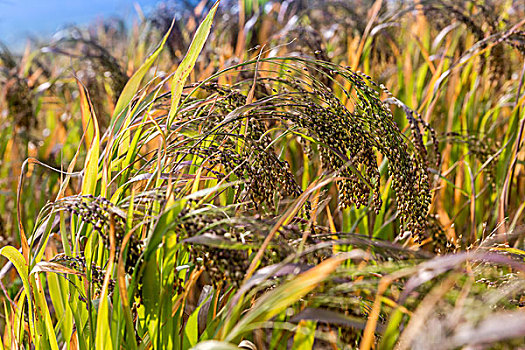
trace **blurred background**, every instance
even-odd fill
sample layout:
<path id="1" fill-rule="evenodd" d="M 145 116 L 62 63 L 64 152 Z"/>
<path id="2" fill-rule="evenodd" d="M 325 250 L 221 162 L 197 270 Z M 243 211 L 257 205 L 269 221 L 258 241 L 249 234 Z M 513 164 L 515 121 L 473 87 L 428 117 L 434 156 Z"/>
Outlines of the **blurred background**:
<path id="1" fill-rule="evenodd" d="M 78 0 L 0 0 L 0 39 L 13 50 L 20 51 L 24 46 L 28 38 L 32 38 L 42 40 L 67 26 L 88 24 L 94 21 L 117 17 L 129 22 L 141 12 L 147 13 L 153 10 L 158 4 L 160 0 L 92 0 L 88 1 Z M 172 1 L 179 3 L 192 3 L 192 1 Z"/>

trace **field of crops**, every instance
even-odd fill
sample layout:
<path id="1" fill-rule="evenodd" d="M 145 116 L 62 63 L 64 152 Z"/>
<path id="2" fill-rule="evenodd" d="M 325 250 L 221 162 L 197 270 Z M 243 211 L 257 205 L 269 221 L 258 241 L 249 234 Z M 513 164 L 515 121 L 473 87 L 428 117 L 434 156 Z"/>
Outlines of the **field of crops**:
<path id="1" fill-rule="evenodd" d="M 525 2 L 518 0 L 225 0 L 215 3 L 204 0 L 194 6 L 182 1 L 165 2 L 150 13 L 141 13 L 131 27 L 117 18 L 63 31 L 44 42 L 32 41 L 21 54 L 0 45 L 0 349 L 394 349 L 512 349 L 525 346 L 525 151 L 523 145 L 525 122 Z"/>

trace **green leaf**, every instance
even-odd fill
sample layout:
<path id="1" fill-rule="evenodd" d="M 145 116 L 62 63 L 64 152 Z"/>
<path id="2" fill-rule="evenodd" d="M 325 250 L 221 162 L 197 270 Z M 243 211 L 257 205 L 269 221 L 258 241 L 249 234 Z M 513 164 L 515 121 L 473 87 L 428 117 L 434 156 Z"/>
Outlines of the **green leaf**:
<path id="1" fill-rule="evenodd" d="M 192 347 L 196 345 L 198 340 L 198 315 L 200 310 L 205 303 L 206 300 L 203 300 L 199 306 L 195 309 L 188 319 L 188 320 L 185 326 L 184 331 L 185 337 L 189 343 L 190 346 Z"/>
<path id="2" fill-rule="evenodd" d="M 1 349 L 5 349 L 3 347 L 3 342 L 5 341 L 8 343 L 12 343 L 11 339 L 11 335 L 15 333 L 12 332 L 11 322 L 6 322 L 5 327 L 4 335 L 3 339 L 0 340 L 0 343 Z M 10 320 L 11 316 L 9 311 L 7 307 L 7 302 L 4 300 L 3 304 L 4 308 L 4 314 L 3 314 L 6 320 Z"/>
<path id="3" fill-rule="evenodd" d="M 46 297 L 40 277 L 37 274 L 30 277 L 33 282 L 34 287 L 35 311 L 36 312 L 35 316 L 37 328 L 46 332 L 39 333 L 37 336 L 41 337 L 41 344 L 42 348 L 49 348 L 53 350 L 57 350 L 59 349 L 56 335 L 47 302 Z"/>
<path id="4" fill-rule="evenodd" d="M 11 246 L 6 246 L 0 249 L 0 255 L 5 257 L 13 264 L 19 275 L 22 281 L 23 287 L 27 295 L 31 295 L 31 290 L 29 282 L 28 266 L 24 258 L 20 252 L 15 248 Z M 35 335 L 34 332 L 33 308 L 32 301 L 30 297 L 27 298 L 28 304 L 28 309 L 30 328 L 33 337 Z"/>
<path id="5" fill-rule="evenodd" d="M 312 321 L 301 320 L 298 325 L 296 332 L 294 336 L 294 341 L 292 347 L 293 350 L 312 350 L 315 338 L 316 322 Z"/>
<path id="6" fill-rule="evenodd" d="M 147 260 L 142 279 L 143 286 L 142 291 L 142 296 L 145 309 L 145 322 L 148 329 L 151 341 L 154 348 L 158 345 L 159 336 L 158 334 L 159 330 L 160 306 L 160 293 L 161 289 L 160 280 L 160 273 L 158 264 L 154 256 L 151 259 Z"/>
<path id="7" fill-rule="evenodd" d="M 378 349 L 383 350 L 390 349 L 394 348 L 396 342 L 399 337 L 400 331 L 400 325 L 403 319 L 404 313 L 398 308 L 391 313 L 389 321 L 380 343 Z"/>
<path id="8" fill-rule="evenodd" d="M 152 53 L 127 82 L 120 95 L 115 107 L 112 118 L 111 125 L 118 129 L 120 126 L 123 120 L 122 112 L 126 109 L 137 92 L 144 77 L 162 50 L 170 34 L 174 21 L 172 24 L 156 50 Z"/>
<path id="9" fill-rule="evenodd" d="M 52 301 L 60 328 L 62 332 L 64 339 L 70 339 L 73 332 L 73 317 L 71 311 L 69 307 L 66 303 L 67 299 L 68 281 L 66 280 L 66 284 L 61 283 L 59 276 L 55 273 L 48 273 L 47 278 L 49 291 L 49 295 Z"/>
<path id="10" fill-rule="evenodd" d="M 104 281 L 97 311 L 96 332 L 96 349 L 112 350 L 114 347 L 111 336 L 110 317 L 111 316 L 109 290 L 109 282 L 112 275 L 114 260 L 114 256 L 111 256 L 114 253 L 110 253 L 110 256 L 106 269 L 106 273 L 104 277 Z"/>
<path id="11" fill-rule="evenodd" d="M 155 226 L 153 231 L 150 235 L 147 240 L 146 245 L 144 252 L 144 257 L 145 261 L 149 261 L 151 256 L 158 248 L 161 243 L 163 238 L 173 227 L 176 223 L 177 217 L 184 207 L 186 201 L 183 198 L 182 200 L 178 200 L 172 204 L 168 202 L 168 207 L 162 214 L 158 220 Z"/>
<path id="12" fill-rule="evenodd" d="M 25 311 L 24 303 L 25 299 L 26 301 L 27 294 L 25 290 L 22 290 L 16 305 L 16 311 L 15 309 L 16 316 L 13 325 L 13 330 L 15 330 L 15 339 L 17 339 L 20 343 L 24 336 L 25 327 L 21 325 L 24 324 L 24 309 Z"/>
<path id="13" fill-rule="evenodd" d="M 168 127 L 170 126 L 176 114 L 184 86 L 187 79 L 194 67 L 197 59 L 202 50 L 207 39 L 212 25 L 214 16 L 219 4 L 220 0 L 218 0 L 213 6 L 210 11 L 197 30 L 184 59 L 178 67 L 172 79 L 172 98 L 168 121 Z"/>

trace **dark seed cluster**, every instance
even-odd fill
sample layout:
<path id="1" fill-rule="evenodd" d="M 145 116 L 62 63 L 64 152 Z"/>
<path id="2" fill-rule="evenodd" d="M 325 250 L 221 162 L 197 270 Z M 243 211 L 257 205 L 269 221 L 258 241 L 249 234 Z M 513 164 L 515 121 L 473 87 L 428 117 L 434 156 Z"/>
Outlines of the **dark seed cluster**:
<path id="1" fill-rule="evenodd" d="M 197 245 L 193 246 L 190 246 L 190 255 L 194 258 L 193 262 L 196 264 L 202 264 L 212 281 L 216 284 L 218 284 L 223 281 L 226 281 L 238 287 L 242 281 L 250 264 L 249 256 L 247 250 L 239 250 L 215 248 L 204 246 Z M 202 258 L 202 262 L 197 262 L 196 257 Z"/>
<path id="2" fill-rule="evenodd" d="M 238 186 L 241 191 L 239 195 L 241 199 L 248 198 L 252 206 L 257 210 L 262 203 L 272 210 L 279 199 L 292 198 L 296 197 L 302 192 L 290 170 L 289 164 L 284 160 L 279 159 L 271 145 L 272 138 L 267 134 L 268 126 L 265 120 L 266 116 L 261 114 L 258 109 L 248 108 L 245 112 L 241 112 L 246 105 L 248 99 L 238 88 L 222 86 L 214 82 L 209 82 L 201 86 L 202 90 L 210 95 L 206 98 L 214 101 L 212 105 L 199 101 L 194 102 L 194 106 L 205 105 L 199 115 L 206 115 L 206 117 L 195 118 L 195 110 L 190 110 L 181 116 L 182 127 L 192 130 L 198 129 L 205 133 L 209 131 L 216 141 L 206 147 L 198 146 L 188 146 L 187 154 L 197 155 L 205 160 L 205 164 L 211 164 L 206 169 L 219 178 L 232 173 L 236 178 L 245 181 L 244 186 Z M 262 98 L 271 93 L 271 89 L 264 82 L 255 86 L 255 95 Z M 226 123 L 220 128 L 216 128 L 220 123 L 233 115 L 238 115 L 238 118 L 233 118 L 230 123 Z M 212 169 L 221 164 L 225 170 L 225 174 L 219 174 Z M 250 70 L 245 70 L 240 73 L 252 74 Z M 178 154 L 182 153 L 179 147 Z"/>
<path id="3" fill-rule="evenodd" d="M 53 258 L 51 261 L 55 262 L 87 275 L 87 265 L 85 257 L 82 254 L 75 257 L 68 256 L 61 254 Z M 97 298 L 100 294 L 103 285 L 106 272 L 104 269 L 98 266 L 94 262 L 91 265 L 91 275 L 89 276 L 90 282 L 95 288 L 93 291 L 94 293 L 94 297 Z M 108 294 L 111 298 L 115 285 L 115 280 L 111 279 L 110 278 L 108 288 Z"/>
<path id="4" fill-rule="evenodd" d="M 87 36 L 79 30 L 72 28 L 70 32 L 51 44 L 46 50 L 59 54 L 72 57 L 80 56 L 87 63 L 82 70 L 77 73 L 83 77 L 82 81 L 91 87 L 88 90 L 91 96 L 105 96 L 104 83 L 108 82 L 114 93 L 114 98 L 119 96 L 127 81 L 126 71 L 119 62 L 108 49 L 101 45 L 99 41 L 92 35 Z M 101 117 L 103 109 L 95 108 Z M 97 103 L 98 99 L 92 98 L 93 103 Z M 105 28 L 113 32 L 114 28 Z M 102 76 L 111 79 L 100 79 Z M 98 35 L 104 35 L 102 32 Z"/>
<path id="5" fill-rule="evenodd" d="M 331 89 L 315 80 L 308 84 L 300 79 L 289 82 L 290 93 L 281 95 L 280 105 L 273 98 L 266 108 L 273 109 L 273 116 L 293 123 L 307 130 L 308 134 L 319 141 L 319 151 L 324 167 L 331 170 L 338 170 L 345 179 L 340 182 L 340 200 L 343 207 L 352 204 L 368 206 L 376 212 L 381 208 L 380 187 L 380 179 L 377 161 L 377 151 L 388 158 L 390 173 L 393 178 L 393 188 L 397 197 L 398 217 L 406 230 L 410 231 L 417 237 L 424 231 L 430 198 L 430 186 L 427 171 L 428 164 L 426 149 L 422 142 L 419 127 L 414 126 L 412 130 L 415 147 L 408 143 L 394 122 L 391 112 L 379 98 L 378 90 L 389 94 L 386 88 L 377 86 L 368 76 L 334 66 L 329 66 L 331 79 L 343 79 L 351 84 L 355 97 L 348 91 L 344 91 L 352 102 L 353 111 L 349 110 L 333 93 Z M 263 108 L 259 108 L 257 112 L 262 114 Z M 286 112 L 280 111 L 287 106 Z M 428 125 L 424 125 L 424 129 L 428 129 Z"/>
<path id="6" fill-rule="evenodd" d="M 4 91 L 8 109 L 9 115 L 16 126 L 26 131 L 37 126 L 37 120 L 33 110 L 33 99 L 31 91 L 26 80 L 17 76 L 12 76 L 4 86 L 5 91 Z"/>
<path id="7" fill-rule="evenodd" d="M 200 102 L 204 106 L 200 115 L 204 115 L 206 107 L 213 123 L 204 122 L 200 125 L 203 129 L 212 128 L 209 132 L 214 139 L 213 143 L 206 147 L 189 147 L 189 153 L 197 154 L 213 167 L 218 164 L 224 166 L 226 172 L 246 181 L 241 199 L 247 195 L 256 210 L 262 202 L 272 209 L 279 199 L 297 197 L 301 193 L 288 164 L 277 156 L 271 146 L 272 140 L 269 128 L 295 128 L 313 139 L 324 169 L 338 173 L 343 179 L 338 181 L 340 205 L 344 207 L 352 205 L 365 206 L 376 212 L 381 209 L 380 176 L 378 165 L 378 153 L 387 158 L 392 181 L 392 186 L 397 198 L 397 216 L 403 229 L 412 233 L 417 238 L 424 232 L 430 199 L 430 186 L 428 174 L 429 156 L 423 138 L 423 132 L 427 132 L 434 146 L 433 152 L 438 164 L 439 153 L 432 128 L 415 112 L 404 108 L 411 130 L 412 142 L 408 142 L 395 123 L 387 102 L 380 101 L 380 92 L 392 97 L 386 88 L 373 82 L 371 78 L 361 73 L 327 63 L 297 59 L 290 62 L 286 60 L 275 60 L 274 64 L 280 75 L 244 81 L 232 87 L 222 86 L 216 83 L 204 84 L 203 89 L 209 93 L 213 104 Z M 238 93 L 243 87 L 249 91 L 256 91 L 256 101 L 248 105 L 246 97 Z M 334 92 L 335 88 L 342 89 L 348 101 L 341 101 Z M 315 78 L 309 74 L 310 70 L 316 72 Z M 344 84 L 349 84 L 350 90 L 343 89 Z M 326 79 L 317 79 L 320 73 Z"/>
<path id="8" fill-rule="evenodd" d="M 212 280 L 216 283 L 226 280 L 237 285 L 242 281 L 254 255 L 265 238 L 265 234 L 275 225 L 275 221 L 258 217 L 251 218 L 247 217 L 238 218 L 228 217 L 224 214 L 211 211 L 193 213 L 188 209 L 184 209 L 180 216 L 180 227 L 183 237 L 188 237 L 187 241 L 191 261 L 198 266 L 203 266 Z M 265 251 L 261 261 L 262 266 L 277 263 L 294 253 L 296 249 L 294 241 L 300 240 L 301 233 L 296 225 L 285 225 L 279 230 L 279 234 L 275 237 L 270 247 Z"/>
<path id="9" fill-rule="evenodd" d="M 499 83 L 502 77 L 509 77 L 512 71 L 511 67 L 506 63 L 507 53 L 502 44 L 506 44 L 525 54 L 525 32 L 521 30 L 516 30 L 512 28 L 506 20 L 497 14 L 503 12 L 502 6 L 505 2 L 497 1 L 477 1 L 473 0 L 465 1 L 439 0 L 425 0 L 418 3 L 418 7 L 427 17 L 429 21 L 441 29 L 449 25 L 453 20 L 462 24 L 477 38 L 479 45 L 479 49 L 486 49 L 490 43 L 497 43 L 491 49 L 489 56 L 481 55 L 478 68 L 481 73 L 488 64 L 489 72 L 489 78 L 492 82 Z M 510 29 L 509 33 L 501 29 L 506 27 Z M 466 52 L 466 47 L 462 49 Z"/>
<path id="10" fill-rule="evenodd" d="M 239 195 L 241 198 L 248 197 L 252 205 L 257 209 L 263 202 L 270 208 L 274 208 L 275 196 L 277 194 L 282 198 L 297 197 L 301 192 L 299 187 L 290 171 L 288 162 L 279 160 L 275 154 L 271 151 L 266 150 L 260 143 L 247 138 L 245 141 L 245 149 L 240 153 L 236 152 L 235 147 L 224 147 L 210 146 L 204 149 L 201 149 L 197 152 L 210 164 L 212 164 L 212 168 L 218 165 L 222 165 L 226 171 L 220 177 L 231 174 L 240 179 L 245 181 L 243 190 Z"/>
<path id="11" fill-rule="evenodd" d="M 224 220 L 224 216 L 217 213 L 209 213 L 194 214 L 190 215 L 190 210 L 186 208 L 179 214 L 180 227 L 183 231 L 182 236 L 184 238 L 193 237 L 205 233 L 209 233 L 223 237 L 227 235 L 233 241 L 237 241 L 238 237 L 233 228 L 225 225 L 221 225 L 219 221 Z"/>
<path id="12" fill-rule="evenodd" d="M 428 221 L 426 233 L 424 238 L 430 238 L 432 242 L 431 241 L 432 251 L 438 254 L 442 254 L 449 253 L 448 248 L 449 250 L 448 241 L 446 235 L 437 218 L 436 215 L 429 215 L 429 219 Z"/>
<path id="13" fill-rule="evenodd" d="M 500 148 L 498 143 L 490 137 L 481 135 L 465 135 L 453 132 L 447 134 L 451 143 L 462 144 L 467 144 L 470 155 L 471 153 L 480 163 L 480 165 L 485 166 L 483 173 L 486 175 L 486 181 L 492 190 L 495 186 L 497 160 L 499 159 L 498 149 Z"/>
<path id="14" fill-rule="evenodd" d="M 122 241 L 125 235 L 126 219 L 125 214 L 106 198 L 89 196 L 80 196 L 68 197 L 56 203 L 57 206 L 66 210 L 77 216 L 83 221 L 92 225 L 94 230 L 102 237 L 104 244 L 109 248 L 109 242 L 110 216 L 113 216 L 117 254 L 119 253 Z M 128 253 L 126 261 L 126 271 L 131 274 L 142 253 L 142 244 L 134 234 L 128 244 Z"/>

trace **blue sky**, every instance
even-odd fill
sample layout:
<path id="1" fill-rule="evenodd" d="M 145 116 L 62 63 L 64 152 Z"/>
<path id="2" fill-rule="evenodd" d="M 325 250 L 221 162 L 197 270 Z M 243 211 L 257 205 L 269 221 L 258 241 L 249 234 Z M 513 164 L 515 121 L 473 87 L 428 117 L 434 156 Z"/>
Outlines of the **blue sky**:
<path id="1" fill-rule="evenodd" d="M 0 0 L 0 40 L 14 48 L 24 46 L 26 37 L 31 36 L 47 37 L 68 24 L 86 24 L 98 18 L 105 18 L 117 15 L 129 19 L 137 15 L 133 4 L 138 3 L 146 13 L 156 5 L 160 0 Z"/>

